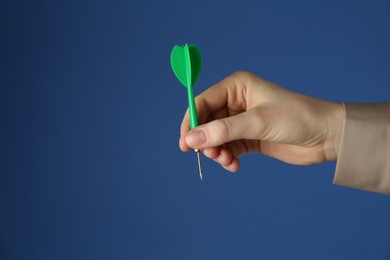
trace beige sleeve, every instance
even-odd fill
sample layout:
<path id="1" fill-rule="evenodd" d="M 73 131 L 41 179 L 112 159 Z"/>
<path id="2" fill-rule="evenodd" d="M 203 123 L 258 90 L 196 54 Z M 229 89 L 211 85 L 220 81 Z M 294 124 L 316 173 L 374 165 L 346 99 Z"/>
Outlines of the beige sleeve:
<path id="1" fill-rule="evenodd" d="M 390 101 L 383 103 L 345 103 L 346 112 L 346 116 L 335 173 L 334 184 L 346 186 L 390 195 Z"/>

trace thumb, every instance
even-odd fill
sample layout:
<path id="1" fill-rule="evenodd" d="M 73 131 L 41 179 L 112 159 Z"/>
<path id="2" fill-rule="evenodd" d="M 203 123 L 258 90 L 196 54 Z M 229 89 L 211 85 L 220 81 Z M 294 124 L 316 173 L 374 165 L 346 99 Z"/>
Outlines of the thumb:
<path id="1" fill-rule="evenodd" d="M 202 149 L 215 147 L 231 141 L 242 139 L 261 139 L 264 131 L 264 126 L 258 111 L 255 109 L 237 115 L 216 120 L 210 122 L 197 127 L 186 134 L 186 141 L 187 145 L 193 148 Z"/>

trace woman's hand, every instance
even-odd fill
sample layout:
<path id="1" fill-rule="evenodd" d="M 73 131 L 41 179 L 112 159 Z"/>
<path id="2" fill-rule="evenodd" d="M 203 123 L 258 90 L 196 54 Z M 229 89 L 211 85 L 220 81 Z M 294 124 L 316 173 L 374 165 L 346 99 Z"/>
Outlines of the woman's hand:
<path id="1" fill-rule="evenodd" d="M 319 163 L 337 159 L 339 145 L 341 137 L 345 113 L 343 104 L 320 100 L 290 91 L 247 72 L 237 72 L 211 87 L 197 97 L 196 103 L 200 125 L 189 132 L 189 115 L 187 110 L 181 125 L 181 135 L 179 144 L 182 151 L 187 151 L 193 148 L 201 149 L 206 156 L 216 161 L 229 171 L 236 172 L 239 167 L 239 156 L 248 153 L 261 153 L 291 164 L 303 165 Z"/>

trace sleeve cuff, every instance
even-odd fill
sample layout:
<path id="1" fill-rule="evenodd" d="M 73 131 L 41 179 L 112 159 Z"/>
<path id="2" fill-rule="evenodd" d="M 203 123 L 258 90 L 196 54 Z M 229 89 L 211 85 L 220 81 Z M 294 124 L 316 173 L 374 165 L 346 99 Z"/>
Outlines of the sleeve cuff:
<path id="1" fill-rule="evenodd" d="M 334 179 L 333 183 L 339 185 L 390 195 L 390 101 L 383 103 L 345 103 L 346 114 L 339 152 Z"/>

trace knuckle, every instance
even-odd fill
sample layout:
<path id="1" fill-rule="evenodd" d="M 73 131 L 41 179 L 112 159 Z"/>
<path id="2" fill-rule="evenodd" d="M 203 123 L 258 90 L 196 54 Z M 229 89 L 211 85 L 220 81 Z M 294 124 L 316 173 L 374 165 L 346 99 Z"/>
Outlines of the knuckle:
<path id="1" fill-rule="evenodd" d="M 253 77 L 257 77 L 252 73 L 247 71 L 243 71 L 239 70 L 239 71 L 234 72 L 231 76 L 236 79 L 238 79 L 236 80 L 246 81 L 253 78 Z"/>
<path id="2" fill-rule="evenodd" d="M 235 72 L 231 75 L 233 76 L 241 78 L 242 77 L 247 77 L 253 74 L 250 74 L 252 73 L 245 71 L 239 70 Z"/>
<path id="3" fill-rule="evenodd" d="M 234 82 L 236 86 L 249 86 L 253 84 L 256 80 L 256 79 L 260 79 L 259 77 L 254 74 L 250 72 L 244 71 L 236 71 L 230 76 L 232 81 L 233 82 Z"/>

